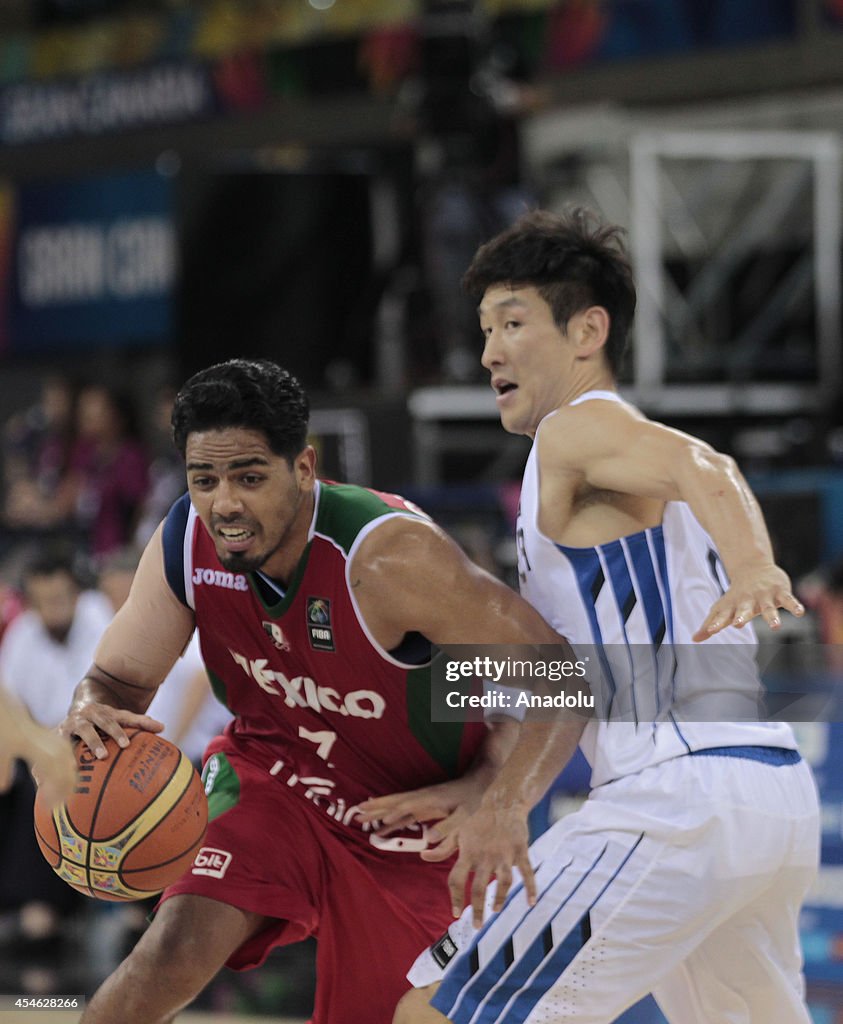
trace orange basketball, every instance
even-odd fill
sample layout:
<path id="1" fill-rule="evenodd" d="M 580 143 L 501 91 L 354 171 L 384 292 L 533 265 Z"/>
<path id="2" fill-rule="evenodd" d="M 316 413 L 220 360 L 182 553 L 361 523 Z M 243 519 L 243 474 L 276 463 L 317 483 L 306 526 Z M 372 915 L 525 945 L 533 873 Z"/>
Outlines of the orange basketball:
<path id="1" fill-rule="evenodd" d="M 128 729 L 129 746 L 121 749 L 111 737 L 104 740 L 109 757 L 99 761 L 83 743 L 77 744 L 78 783 L 70 800 L 51 812 L 37 795 L 34 808 L 35 830 L 40 849 L 57 874 L 72 887 L 89 896 L 114 901 L 142 899 L 159 892 L 187 871 L 204 837 L 207 825 L 207 803 L 202 782 L 188 758 L 172 743 L 153 733 Z"/>

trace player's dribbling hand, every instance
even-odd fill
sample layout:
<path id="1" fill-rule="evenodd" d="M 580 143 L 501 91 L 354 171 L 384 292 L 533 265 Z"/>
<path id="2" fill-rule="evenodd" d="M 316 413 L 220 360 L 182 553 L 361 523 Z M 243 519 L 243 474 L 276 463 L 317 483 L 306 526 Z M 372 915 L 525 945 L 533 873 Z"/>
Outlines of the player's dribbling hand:
<path id="1" fill-rule="evenodd" d="M 469 894 L 474 927 L 479 928 L 483 922 L 487 886 L 494 877 L 497 883 L 492 909 L 495 913 L 502 908 L 512 884 L 514 867 L 518 869 L 524 882 L 529 905 L 534 905 L 537 892 L 535 878 L 528 854 L 529 844 L 528 809 L 519 804 L 505 803 L 494 798 L 484 800 L 475 813 L 469 816 L 447 836 L 441 836 L 441 825 L 434 828 L 431 837 L 444 839 L 437 848 L 421 853 L 425 861 L 442 861 L 458 847 L 458 857 L 449 875 L 449 886 L 453 917 L 459 917 L 465 907 L 468 882 L 471 878 Z"/>
<path id="2" fill-rule="evenodd" d="M 729 589 L 714 604 L 705 620 L 692 639 L 696 642 L 704 641 L 728 626 L 741 628 L 754 618 L 761 615 L 773 631 L 779 629 L 781 624 L 779 609 L 785 609 L 800 618 L 804 613 L 804 607 L 793 594 L 789 577 L 782 569 L 770 562 L 747 567 L 733 573 Z"/>
<path id="3" fill-rule="evenodd" d="M 72 709 L 68 715 L 60 725 L 58 730 L 61 736 L 81 739 L 99 760 L 107 756 L 106 748 L 101 739 L 101 733 L 110 736 L 124 749 L 130 742 L 123 728 L 134 728 L 153 733 L 160 733 L 165 728 L 164 724 L 148 715 L 138 713 L 97 702 L 90 702 Z"/>

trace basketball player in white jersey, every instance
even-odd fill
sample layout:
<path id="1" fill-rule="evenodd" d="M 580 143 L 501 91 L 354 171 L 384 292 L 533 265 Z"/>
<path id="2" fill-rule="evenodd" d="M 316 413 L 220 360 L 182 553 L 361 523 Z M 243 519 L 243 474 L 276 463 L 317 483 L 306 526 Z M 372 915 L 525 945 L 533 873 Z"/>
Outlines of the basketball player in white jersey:
<path id="1" fill-rule="evenodd" d="M 524 476 L 517 533 L 521 591 L 553 627 L 573 643 L 604 652 L 602 684 L 610 686 L 615 712 L 589 722 L 580 743 L 592 767 L 592 792 L 582 808 L 558 822 L 529 849 L 532 868 L 509 873 L 510 834 L 522 835 L 524 817 L 562 765 L 551 758 L 532 768 L 515 751 L 473 816 L 442 842 L 443 853 L 458 844 L 461 852 L 451 878 L 455 912 L 463 908 L 465 883 L 472 875 L 471 904 L 438 943 L 420 956 L 409 976 L 416 987 L 400 1003 L 395 1021 L 405 1024 L 451 1021 L 455 1024 L 607 1024 L 650 991 L 672 1024 L 808 1024 L 798 933 L 798 911 L 817 869 L 819 837 L 816 789 L 787 724 L 754 720 L 718 721 L 681 713 L 708 693 L 755 692 L 753 617 L 760 616 L 776 630 L 781 608 L 802 615 L 786 574 L 776 566 L 761 510 L 733 461 L 695 438 L 650 420 L 620 398 L 614 381 L 635 307 L 635 289 L 618 231 L 577 208 L 560 217 L 536 210 L 478 250 L 463 284 L 477 299 L 484 340 L 482 363 L 491 375 L 503 427 L 534 439 Z M 375 808 L 396 818 L 412 809 L 412 795 L 399 794 Z M 484 904 L 496 912 L 483 923 L 485 883 L 491 871 L 497 875 Z"/>

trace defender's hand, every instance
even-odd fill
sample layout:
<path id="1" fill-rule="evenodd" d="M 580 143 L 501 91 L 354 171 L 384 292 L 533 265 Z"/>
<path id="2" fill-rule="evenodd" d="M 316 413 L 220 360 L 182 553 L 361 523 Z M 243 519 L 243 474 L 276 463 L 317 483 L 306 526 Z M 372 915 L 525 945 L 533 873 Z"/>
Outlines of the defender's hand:
<path id="1" fill-rule="evenodd" d="M 76 785 L 77 775 L 76 761 L 71 744 L 56 732 L 37 726 L 27 738 L 26 759 L 30 762 L 32 773 L 47 805 L 53 807 L 67 800 L 73 792 Z"/>
<path id="2" fill-rule="evenodd" d="M 494 878 L 498 881 L 492 909 L 496 912 L 502 908 L 512 884 L 512 868 L 517 867 L 524 881 L 529 904 L 534 905 L 537 893 L 535 878 L 529 856 L 528 808 L 517 804 L 506 805 L 492 801 L 484 801 L 476 812 L 456 827 L 435 850 L 424 851 L 420 856 L 427 861 L 441 861 L 458 847 L 459 855 L 448 877 L 453 916 L 458 917 L 465 907 L 467 886 L 470 878 L 470 902 L 473 909 L 474 927 L 481 927 L 483 920 L 487 885 Z M 440 825 L 433 832 L 440 833 Z"/>
<path id="3" fill-rule="evenodd" d="M 0 753 L 0 794 L 6 792 L 11 786 L 13 780 L 15 760 L 15 756 L 6 750 Z"/>
<path id="4" fill-rule="evenodd" d="M 458 778 L 444 783 L 372 798 L 363 802 L 359 805 L 364 821 L 379 822 L 378 835 L 389 835 L 406 827 L 422 822 L 441 821 L 450 817 L 459 809 L 463 809 L 461 819 L 478 807 L 482 796 L 482 786 L 466 778 Z"/>
<path id="5" fill-rule="evenodd" d="M 705 640 L 730 625 L 741 628 L 758 615 L 762 616 L 772 630 L 780 629 L 781 622 L 778 609 L 785 609 L 800 618 L 804 613 L 804 607 L 793 594 L 790 580 L 786 573 L 777 566 L 768 563 L 760 566 L 752 566 L 736 572 L 726 593 L 714 603 L 707 617 L 692 639 L 696 642 Z"/>

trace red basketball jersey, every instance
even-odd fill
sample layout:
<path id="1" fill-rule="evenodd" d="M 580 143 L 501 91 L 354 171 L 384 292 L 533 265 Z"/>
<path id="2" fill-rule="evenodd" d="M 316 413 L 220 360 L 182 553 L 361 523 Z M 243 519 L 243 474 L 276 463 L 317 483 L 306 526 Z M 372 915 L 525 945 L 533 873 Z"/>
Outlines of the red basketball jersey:
<path id="1" fill-rule="evenodd" d="M 482 723 L 432 723 L 430 717 L 430 649 L 423 637 L 408 637 L 400 650 L 388 652 L 379 647 L 360 616 L 348 578 L 348 565 L 364 537 L 390 517 L 425 515 L 401 498 L 357 487 L 319 481 L 308 544 L 285 593 L 257 573 L 239 574 L 224 570 L 216 555 L 214 544 L 186 496 L 173 506 L 164 529 L 166 575 L 178 597 L 195 611 L 203 658 L 216 694 L 236 716 L 228 728 L 239 749 L 296 792 L 333 823 L 362 839 L 371 829 L 359 823 L 355 805 L 369 797 L 444 781 L 461 773 L 474 756 L 486 731 Z M 416 846 L 410 837 L 395 841 L 395 850 Z M 376 847 L 393 842 L 369 838 Z"/>

